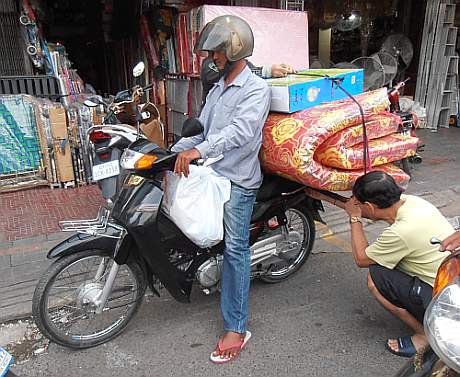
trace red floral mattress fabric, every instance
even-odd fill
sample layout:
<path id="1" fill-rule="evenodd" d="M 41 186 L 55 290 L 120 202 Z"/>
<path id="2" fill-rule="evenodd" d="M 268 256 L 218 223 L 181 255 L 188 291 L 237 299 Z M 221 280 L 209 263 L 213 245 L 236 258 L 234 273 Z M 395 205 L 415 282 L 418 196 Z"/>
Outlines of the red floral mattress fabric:
<path id="1" fill-rule="evenodd" d="M 263 144 L 260 156 L 264 170 L 268 173 L 280 175 L 312 187 L 335 191 L 345 191 L 351 189 L 356 179 L 363 174 L 363 137 L 361 116 L 358 106 L 348 99 L 325 104 L 292 114 L 273 113 L 269 115 L 263 133 Z M 372 169 L 385 171 L 392 175 L 400 185 L 406 186 L 410 177 L 390 162 L 415 155 L 418 142 L 417 138 L 396 133 L 401 122 L 399 117 L 386 111 L 389 106 L 386 89 L 383 88 L 356 96 L 364 111 L 369 145 L 369 153 Z"/>

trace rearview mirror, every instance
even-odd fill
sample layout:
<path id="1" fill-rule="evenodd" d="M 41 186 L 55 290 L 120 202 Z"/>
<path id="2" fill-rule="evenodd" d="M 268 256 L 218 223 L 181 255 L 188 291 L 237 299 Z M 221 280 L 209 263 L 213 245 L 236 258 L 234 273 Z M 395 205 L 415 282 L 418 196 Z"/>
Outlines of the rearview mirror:
<path id="1" fill-rule="evenodd" d="M 88 107 L 97 107 L 98 105 L 98 103 L 96 103 L 88 99 L 87 98 L 84 102 L 84 105 Z"/>
<path id="2" fill-rule="evenodd" d="M 145 65 L 144 62 L 141 61 L 135 65 L 132 72 L 134 77 L 139 77 L 143 74 L 145 69 Z"/>
<path id="3" fill-rule="evenodd" d="M 204 131 L 204 128 L 201 122 L 196 118 L 189 118 L 184 121 L 182 128 L 181 135 L 183 137 L 190 137 L 198 135 Z"/>

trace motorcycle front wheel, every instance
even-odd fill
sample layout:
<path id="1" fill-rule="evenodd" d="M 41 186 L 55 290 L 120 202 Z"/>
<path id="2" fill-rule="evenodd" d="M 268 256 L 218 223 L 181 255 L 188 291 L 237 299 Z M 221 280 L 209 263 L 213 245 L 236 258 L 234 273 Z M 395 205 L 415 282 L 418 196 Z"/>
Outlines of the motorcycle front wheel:
<path id="1" fill-rule="evenodd" d="M 309 209 L 301 205 L 291 207 L 287 208 L 285 213 L 287 221 L 287 232 L 295 232 L 299 234 L 300 238 L 300 242 L 296 243 L 289 251 L 284 254 L 281 260 L 279 256 L 274 257 L 268 272 L 260 276 L 260 280 L 266 283 L 277 283 L 286 279 L 298 271 L 308 258 L 314 245 L 316 229 L 313 217 Z M 270 233 L 280 233 L 281 227 L 275 229 L 268 232 Z"/>
<path id="2" fill-rule="evenodd" d="M 34 319 L 41 332 L 50 340 L 63 346 L 78 349 L 89 348 L 106 342 L 117 336 L 124 329 L 140 307 L 146 288 L 146 279 L 140 266 L 136 263 L 121 265 L 115 278 L 112 290 L 100 315 L 96 313 L 96 304 L 114 263 L 113 259 L 101 250 L 86 250 L 77 253 L 62 257 L 52 264 L 38 282 L 34 293 L 32 305 Z"/>

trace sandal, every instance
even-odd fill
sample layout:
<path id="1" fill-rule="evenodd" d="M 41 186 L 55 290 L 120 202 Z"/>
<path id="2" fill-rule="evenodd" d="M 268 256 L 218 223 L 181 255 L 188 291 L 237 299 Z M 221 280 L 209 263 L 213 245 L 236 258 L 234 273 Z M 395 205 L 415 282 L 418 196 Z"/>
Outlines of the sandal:
<path id="1" fill-rule="evenodd" d="M 397 339 L 399 347 L 399 351 L 395 351 L 389 346 L 388 341 L 387 341 L 385 345 L 388 351 L 395 355 L 409 358 L 415 355 L 417 351 L 412 341 L 412 340 L 411 336 L 407 336 L 398 338 Z"/>
<path id="2" fill-rule="evenodd" d="M 223 347 L 222 343 L 222 339 L 220 339 L 217 345 L 217 351 L 213 351 L 210 355 L 210 360 L 214 363 L 219 364 L 223 364 L 228 362 L 236 358 L 240 353 L 246 345 L 252 335 L 250 331 L 246 331 L 244 338 L 241 338 L 240 342 L 229 346 Z M 237 352 L 235 356 L 225 357 L 220 356 L 225 352 L 232 349 L 237 349 Z"/>

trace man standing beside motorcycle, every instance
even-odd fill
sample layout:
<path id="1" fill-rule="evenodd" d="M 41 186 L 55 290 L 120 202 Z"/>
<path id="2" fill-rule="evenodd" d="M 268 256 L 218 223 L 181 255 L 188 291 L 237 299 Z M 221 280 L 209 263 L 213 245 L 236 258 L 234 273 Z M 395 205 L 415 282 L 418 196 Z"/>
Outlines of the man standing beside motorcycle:
<path id="1" fill-rule="evenodd" d="M 443 239 L 452 234 L 453 228 L 437 208 L 423 199 L 410 195 L 402 195 L 402 190 L 395 182 L 393 178 L 384 172 L 374 171 L 359 178 L 353 188 L 353 197 L 343 206 L 350 218 L 353 256 L 357 265 L 362 268 L 369 268 L 368 286 L 371 293 L 382 306 L 414 330 L 415 335 L 387 340 L 386 347 L 390 352 L 399 356 L 410 357 L 428 344 L 423 327 L 423 317 L 432 297 L 432 289 L 437 271 L 445 256 L 436 246 L 430 243 L 431 236 Z M 363 230 L 362 215 L 375 221 L 381 220 L 390 224 L 373 244 L 369 245 Z"/>
<path id="2" fill-rule="evenodd" d="M 262 79 L 251 72 L 245 59 L 253 54 L 254 38 L 250 26 L 241 18 L 234 16 L 222 16 L 214 19 L 205 26 L 195 47 L 195 52 L 207 52 L 223 75 L 209 93 L 206 103 L 199 118 L 204 127 L 203 133 L 197 136 L 182 139 L 172 149 L 178 153 L 174 172 L 188 176 L 190 163 L 195 159 L 223 156 L 223 158 L 211 165 L 216 172 L 228 178 L 232 183 L 230 200 L 225 204 L 224 211 L 225 246 L 223 267 L 221 279 L 221 308 L 225 332 L 209 359 L 216 363 L 224 363 L 232 360 L 238 355 L 252 335 L 247 331 L 250 276 L 249 226 L 257 191 L 263 181 L 258 155 L 262 142 L 262 129 L 269 112 L 270 94 L 268 86 Z"/>

